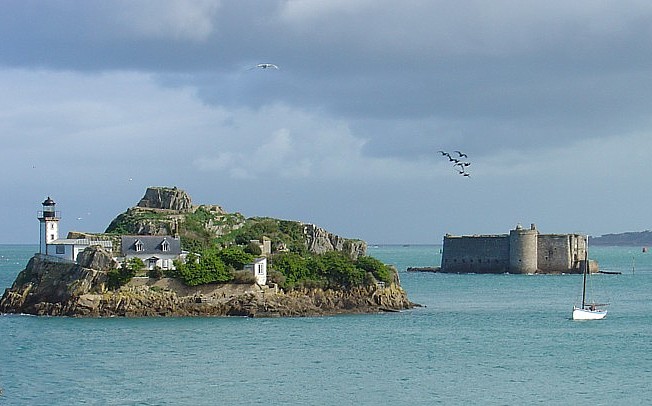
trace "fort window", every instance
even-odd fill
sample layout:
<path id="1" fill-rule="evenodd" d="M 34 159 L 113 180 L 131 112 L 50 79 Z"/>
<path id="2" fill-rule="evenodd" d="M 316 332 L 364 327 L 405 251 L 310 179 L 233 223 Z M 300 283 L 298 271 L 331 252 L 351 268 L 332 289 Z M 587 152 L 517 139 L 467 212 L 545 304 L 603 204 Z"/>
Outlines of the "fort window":
<path id="1" fill-rule="evenodd" d="M 63 245 L 56 245 L 56 254 L 64 254 L 65 252 L 65 246 Z"/>

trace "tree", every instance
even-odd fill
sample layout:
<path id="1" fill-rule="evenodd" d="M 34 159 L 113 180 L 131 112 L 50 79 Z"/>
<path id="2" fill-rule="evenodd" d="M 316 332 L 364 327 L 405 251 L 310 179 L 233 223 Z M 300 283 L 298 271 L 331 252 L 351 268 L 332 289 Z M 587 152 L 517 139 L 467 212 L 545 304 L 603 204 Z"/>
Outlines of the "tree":
<path id="1" fill-rule="evenodd" d="M 134 275 L 139 271 L 145 268 L 145 265 L 141 258 L 136 257 L 132 257 L 123 264 L 125 267 L 134 273 Z"/>
<path id="2" fill-rule="evenodd" d="M 285 253 L 281 253 L 274 256 L 273 261 L 273 268 L 285 277 L 284 284 L 285 287 L 290 288 L 294 287 L 299 282 L 305 279 L 318 277 L 316 274 L 312 274 L 310 269 L 308 268 L 306 260 L 298 254 L 289 252 Z"/>
<path id="3" fill-rule="evenodd" d="M 244 268 L 244 265 L 253 261 L 254 257 L 253 255 L 245 252 L 243 248 L 237 246 L 233 246 L 224 249 L 219 252 L 219 258 L 223 261 L 225 265 L 233 267 L 236 270 L 240 270 Z"/>
<path id="4" fill-rule="evenodd" d="M 136 274 L 136 273 L 144 268 L 144 263 L 140 258 L 134 257 L 123 263 L 119 269 L 114 269 L 107 272 L 107 287 L 111 289 L 116 289 L 128 283 Z"/>
<path id="5" fill-rule="evenodd" d="M 356 267 L 351 259 L 344 253 L 335 251 L 331 251 L 320 255 L 318 258 L 321 270 L 333 284 L 348 287 L 362 285 L 364 281 L 365 271 Z"/>
<path id="6" fill-rule="evenodd" d="M 204 284 L 219 282 L 226 282 L 232 279 L 232 275 L 226 269 L 225 265 L 214 250 L 209 249 L 202 252 L 201 258 L 195 254 L 189 254 L 185 262 L 176 262 L 178 276 L 186 286 L 194 286 Z"/>

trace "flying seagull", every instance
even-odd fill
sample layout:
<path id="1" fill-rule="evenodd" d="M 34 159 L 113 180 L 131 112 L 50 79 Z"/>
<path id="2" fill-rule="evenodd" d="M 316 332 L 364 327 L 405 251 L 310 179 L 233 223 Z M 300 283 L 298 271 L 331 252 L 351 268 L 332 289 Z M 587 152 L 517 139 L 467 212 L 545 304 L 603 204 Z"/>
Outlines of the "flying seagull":
<path id="1" fill-rule="evenodd" d="M 256 65 L 257 68 L 266 69 L 270 68 L 277 69 L 278 71 L 279 67 L 277 65 L 269 63 L 261 63 Z"/>
<path id="2" fill-rule="evenodd" d="M 467 158 L 468 156 L 466 154 L 456 150 L 457 151 L 453 151 L 458 154 L 460 158 L 463 157 Z"/>

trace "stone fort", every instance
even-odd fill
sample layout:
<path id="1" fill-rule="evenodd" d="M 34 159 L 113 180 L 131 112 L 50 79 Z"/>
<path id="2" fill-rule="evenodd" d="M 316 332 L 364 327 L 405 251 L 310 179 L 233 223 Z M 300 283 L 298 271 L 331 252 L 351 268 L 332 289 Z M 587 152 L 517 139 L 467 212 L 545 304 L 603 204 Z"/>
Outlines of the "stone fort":
<path id="1" fill-rule="evenodd" d="M 529 229 L 525 229 L 520 224 L 508 234 L 498 235 L 478 235 L 462 236 L 444 235 L 442 259 L 440 272 L 455 273 L 509 273 L 520 274 L 551 273 L 581 273 L 587 247 L 587 237 L 580 234 L 540 234 L 533 223 Z M 598 264 L 591 263 L 592 268 Z"/>

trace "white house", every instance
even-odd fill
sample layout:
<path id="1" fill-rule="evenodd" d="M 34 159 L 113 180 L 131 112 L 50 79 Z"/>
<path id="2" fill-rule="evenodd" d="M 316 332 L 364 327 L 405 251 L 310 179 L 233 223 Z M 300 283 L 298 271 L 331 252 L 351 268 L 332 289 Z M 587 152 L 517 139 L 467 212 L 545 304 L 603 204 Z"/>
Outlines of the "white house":
<path id="1" fill-rule="evenodd" d="M 73 261 L 76 261 L 78 254 L 90 246 L 100 246 L 109 252 L 112 250 L 112 242 L 107 240 L 74 239 L 56 239 L 47 245 L 47 255 L 54 256 Z"/>
<path id="2" fill-rule="evenodd" d="M 140 258 L 150 270 L 158 267 L 161 269 L 175 269 L 173 261 L 181 257 L 182 253 L 180 239 L 176 237 L 166 236 L 132 235 L 133 236 L 121 236 L 121 253 L 123 261 L 135 257 Z"/>
<path id="3" fill-rule="evenodd" d="M 259 258 L 255 258 L 253 262 L 248 264 L 245 264 L 244 269 L 248 271 L 253 272 L 253 274 L 256 279 L 256 283 L 259 285 L 266 285 L 267 279 L 267 257 L 261 257 Z"/>

